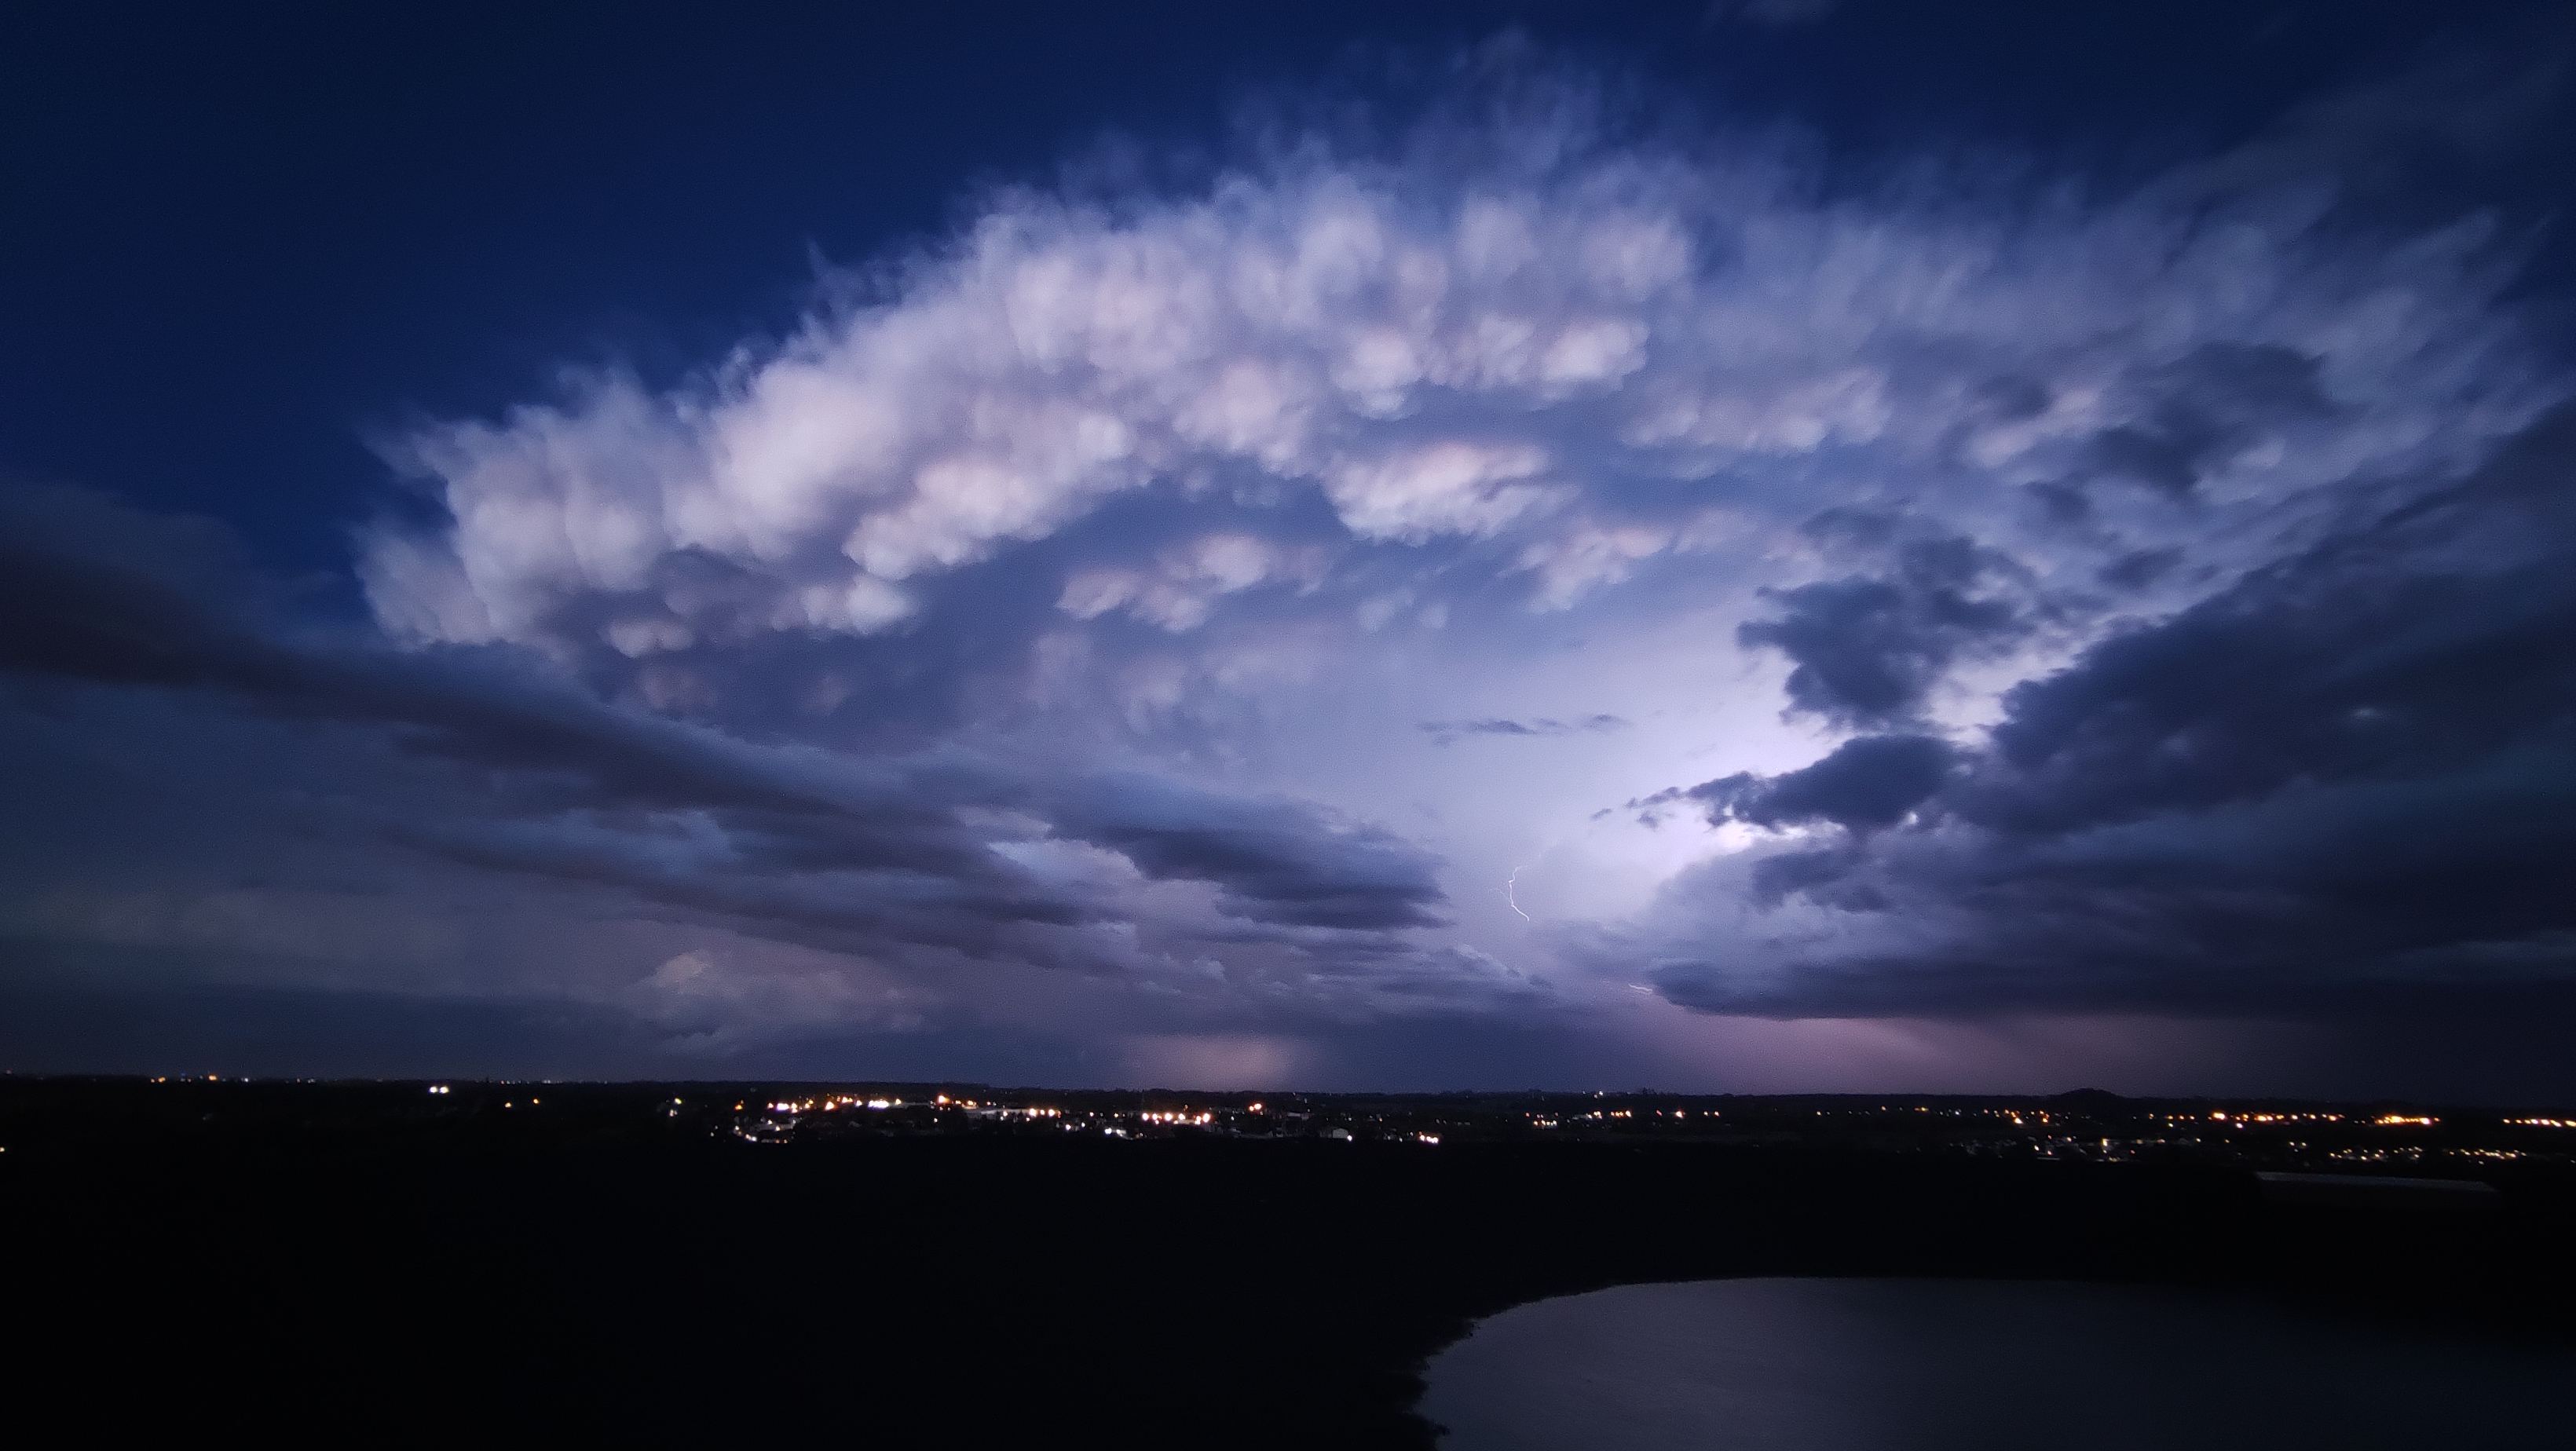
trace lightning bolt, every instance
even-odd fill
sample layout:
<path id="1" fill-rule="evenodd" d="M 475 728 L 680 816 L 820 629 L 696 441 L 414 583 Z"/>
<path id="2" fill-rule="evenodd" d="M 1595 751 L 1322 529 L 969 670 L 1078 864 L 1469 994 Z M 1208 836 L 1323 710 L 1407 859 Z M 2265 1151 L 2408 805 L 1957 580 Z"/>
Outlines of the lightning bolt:
<path id="1" fill-rule="evenodd" d="M 1516 867 L 1507 879 L 1506 886 L 1507 902 L 1515 913 L 1523 917 L 1524 921 L 1534 921 L 1527 913 L 1518 907 L 1516 897 L 1516 881 L 1519 871 L 1525 869 L 1525 865 Z"/>

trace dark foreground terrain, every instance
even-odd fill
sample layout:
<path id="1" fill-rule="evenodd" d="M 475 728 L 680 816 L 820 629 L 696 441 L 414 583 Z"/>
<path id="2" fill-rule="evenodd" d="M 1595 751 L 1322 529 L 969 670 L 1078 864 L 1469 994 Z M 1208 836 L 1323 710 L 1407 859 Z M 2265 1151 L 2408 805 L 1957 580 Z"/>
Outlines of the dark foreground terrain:
<path id="1" fill-rule="evenodd" d="M 1410 1412 L 1422 1360 L 1479 1316 L 1535 1298 L 1632 1281 L 1782 1274 L 2078 1278 L 2256 1287 L 2335 1309 L 2505 1336 L 2571 1337 L 2576 1201 L 2563 1163 L 2513 1163 L 2476 1205 L 2267 1202 L 2247 1169 L 2211 1163 L 2094 1163 L 1899 1152 L 1837 1143 L 1572 1140 L 1117 1139 L 1059 1133 L 844 1134 L 816 1141 L 753 1142 L 661 1097 L 737 1090 L 519 1085 L 428 1110 L 422 1086 L 13 1082 L 0 1088 L 0 1223 L 8 1253 L 9 1403 L 58 1409 L 83 1443 L 218 1434 L 357 1442 L 616 1440 L 740 1444 L 1425 1447 L 1435 1432 Z"/>

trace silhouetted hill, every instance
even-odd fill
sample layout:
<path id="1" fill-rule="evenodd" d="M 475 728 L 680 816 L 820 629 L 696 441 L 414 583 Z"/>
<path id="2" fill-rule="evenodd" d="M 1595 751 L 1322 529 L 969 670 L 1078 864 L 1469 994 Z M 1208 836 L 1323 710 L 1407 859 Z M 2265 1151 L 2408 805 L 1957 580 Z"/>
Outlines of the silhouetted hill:
<path id="1" fill-rule="evenodd" d="M 2561 1328 L 2569 1275 L 2565 1184 L 2535 1179 L 2475 1223 L 2267 1207 L 2244 1172 L 2199 1167 L 1996 1161 L 1781 1147 L 1597 1142 L 1458 1144 L 924 1137 L 774 1145 L 661 1131 L 558 1128 L 497 1111 L 402 1133 L 335 1128 L 326 1111 L 226 1132 L 217 1118 L 0 1155 L 0 1223 L 12 1248 L 13 1404 L 72 1400 L 95 1441 L 239 1434 L 336 1440 L 859 1441 L 878 1446 L 1424 1447 L 1432 1431 L 1408 1414 L 1422 1360 L 1478 1317 L 1532 1299 L 1626 1282 L 1757 1274 L 2042 1277 L 2260 1286 L 2347 1309 L 2538 1334 Z"/>

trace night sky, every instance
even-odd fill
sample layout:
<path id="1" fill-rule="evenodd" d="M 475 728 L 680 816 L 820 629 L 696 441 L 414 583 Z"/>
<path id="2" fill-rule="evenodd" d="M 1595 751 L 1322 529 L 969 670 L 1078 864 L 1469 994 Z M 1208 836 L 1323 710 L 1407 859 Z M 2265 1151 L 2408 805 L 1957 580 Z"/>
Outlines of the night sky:
<path id="1" fill-rule="evenodd" d="M 2576 153 L 2576 28 L 2558 5 L 1701 3 L 430 8 L 391 22 L 292 8 L 50 6 L 12 14 L 0 60 L 0 1065 L 22 1071 L 975 1079 L 1075 1086 L 2217 1092 L 2533 1099 L 2576 1094 Z"/>

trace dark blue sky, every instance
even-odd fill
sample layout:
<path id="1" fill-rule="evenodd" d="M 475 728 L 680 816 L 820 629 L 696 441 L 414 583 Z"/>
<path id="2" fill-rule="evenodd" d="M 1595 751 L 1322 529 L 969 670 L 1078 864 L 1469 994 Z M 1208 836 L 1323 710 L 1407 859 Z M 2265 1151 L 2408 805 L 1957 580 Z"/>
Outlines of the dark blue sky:
<path id="1" fill-rule="evenodd" d="M 13 18 L 0 58 L 0 460 L 14 560 L 0 706 L 9 760 L 0 1053 L 29 1068 L 937 1073 L 1095 1081 L 2057 1087 L 2557 1092 L 2576 924 L 2549 883 L 2570 795 L 2564 504 L 2571 30 L 2547 6 L 1742 4 L 1420 4 L 704 10 L 459 7 L 403 18 L 79 6 Z"/>
<path id="2" fill-rule="evenodd" d="M 37 7 L 13 21 L 0 96 L 0 177 L 13 201 L 0 248 L 9 277 L 1 416 L 12 470 L 239 521 L 263 556 L 299 569 L 346 564 L 345 530 L 380 504 L 381 471 L 363 439 L 413 413 L 487 414 L 540 389 L 564 361 L 614 359 L 662 377 L 793 319 L 821 258 L 846 264 L 942 231 L 992 182 L 1043 181 L 1108 135 L 1203 156 L 1249 97 L 1308 95 L 1394 55 L 1434 75 L 1458 49 L 1519 26 L 1537 47 L 1655 78 L 1712 115 L 1812 129 L 1856 163 L 1932 136 L 2038 154 L 2117 180 L 2237 142 L 2318 90 L 2420 60 L 2428 43 L 2474 44 L 2518 7 L 2383 4 L 1849 5 L 1813 24 L 1727 23 L 1699 4 L 1423 3 L 929 7 L 631 7 L 610 18 L 582 7 L 454 6 L 412 16 L 316 13 L 312 7 Z M 2504 183 L 2524 205 L 2553 206 L 2569 178 L 2541 155 L 2544 174 Z M 1367 85 L 1339 95 L 1400 108 L 1404 89 Z"/>

